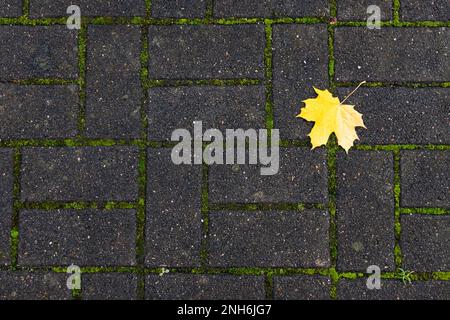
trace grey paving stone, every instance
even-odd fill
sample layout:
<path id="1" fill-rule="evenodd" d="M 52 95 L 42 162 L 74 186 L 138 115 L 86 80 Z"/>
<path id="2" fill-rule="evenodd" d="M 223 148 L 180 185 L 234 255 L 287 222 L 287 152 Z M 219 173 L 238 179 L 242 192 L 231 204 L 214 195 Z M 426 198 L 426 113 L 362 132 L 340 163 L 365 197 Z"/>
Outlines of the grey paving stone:
<path id="1" fill-rule="evenodd" d="M 295 117 L 300 113 L 300 108 L 304 106 L 302 101 L 316 96 L 313 86 L 322 89 L 328 88 L 328 64 L 327 25 L 273 25 L 273 71 L 274 127 L 280 130 L 281 139 L 306 139 L 312 127 L 312 123 Z"/>
<path id="2" fill-rule="evenodd" d="M 149 90 L 149 103 L 148 116 L 149 138 L 153 140 L 170 140 L 173 131 L 180 128 L 185 128 L 193 134 L 193 121 L 202 121 L 203 129 L 215 128 L 221 130 L 225 136 L 225 129 L 241 128 L 245 129 L 254 128 L 265 128 L 265 88 L 260 86 L 202 87 L 179 87 L 171 88 L 167 87 L 153 88 Z"/>
<path id="3" fill-rule="evenodd" d="M 137 299 L 137 277 L 135 274 L 119 273 L 86 273 L 81 275 L 82 283 L 82 298 L 85 300 L 133 300 Z"/>
<path id="4" fill-rule="evenodd" d="M 156 275 L 148 275 L 146 279 L 146 299 L 153 300 L 261 300 L 265 298 L 264 285 L 264 277 L 260 276 L 245 276 L 223 275 L 205 275 L 183 274 L 166 274 L 162 276 Z"/>
<path id="5" fill-rule="evenodd" d="M 34 272 L 12 271 L 0 271 L 0 297 L 1 300 L 70 300 L 72 295 L 71 290 L 67 289 L 66 282 L 69 275 L 62 273 L 50 273 Z"/>
<path id="6" fill-rule="evenodd" d="M 22 15 L 22 0 L 0 0 L 0 17 L 18 17 Z"/>
<path id="7" fill-rule="evenodd" d="M 448 151 L 417 151 L 409 150 L 401 152 L 401 205 L 409 207 L 450 207 L 450 155 Z"/>
<path id="8" fill-rule="evenodd" d="M 342 152 L 338 154 L 337 165 L 337 180 L 336 203 L 338 251 L 337 266 L 340 271 L 366 271 L 370 265 L 377 265 L 383 270 L 395 271 L 394 250 L 394 204 L 393 181 L 394 177 L 393 168 L 394 167 L 392 154 L 388 152 L 364 151 L 350 151 L 349 156 Z"/>
<path id="9" fill-rule="evenodd" d="M 279 267 L 324 268 L 330 265 L 328 234 L 329 221 L 328 212 L 314 210 L 308 210 L 301 212 L 211 212 L 209 216 L 209 265 L 216 267 Z"/>
<path id="10" fill-rule="evenodd" d="M 368 6 L 374 5 L 378 6 L 381 11 L 381 20 L 392 20 L 392 0 L 357 0 L 359 1 L 351 0 L 337 0 L 337 19 L 343 21 L 366 21 L 369 16 L 371 16 L 371 13 L 367 13 Z"/>
<path id="11" fill-rule="evenodd" d="M 308 203 L 326 203 L 328 192 L 327 187 L 328 179 L 326 163 L 326 150 L 318 150 L 312 151 L 306 148 L 280 148 L 279 171 L 276 175 L 262 176 L 260 171 L 261 165 L 211 165 L 209 173 L 209 202 L 214 203 L 297 203 L 301 202 Z"/>
<path id="12" fill-rule="evenodd" d="M 140 28 L 136 26 L 89 26 L 88 33 L 86 83 L 86 135 L 91 138 L 115 138 L 119 139 L 132 138 L 139 138 L 141 129 L 140 116 L 142 93 L 139 75 L 140 67 Z"/>
<path id="13" fill-rule="evenodd" d="M 75 137 L 77 132 L 78 102 L 78 86 L 60 86 L 56 85 L 48 86 L 28 86 L 5 84 L 0 84 L 0 139 L 41 139 L 45 138 L 60 139 Z"/>
<path id="14" fill-rule="evenodd" d="M 132 201 L 137 199 L 138 191 L 137 181 L 138 173 L 138 149 L 133 147 L 81 147 L 79 148 L 27 148 L 23 150 L 22 157 L 21 180 L 21 199 L 27 201 L 103 201 Z"/>
<path id="15" fill-rule="evenodd" d="M 326 300 L 330 299 L 330 292 L 331 282 L 330 278 L 323 276 L 316 275 L 314 276 L 293 276 L 273 277 L 274 295 L 274 299 L 281 300 Z"/>
<path id="16" fill-rule="evenodd" d="M 202 18 L 205 16 L 207 3 L 206 0 L 153 0 L 151 4 L 152 17 L 159 18 Z"/>
<path id="17" fill-rule="evenodd" d="M 82 16 L 144 16 L 146 12 L 144 0 L 78 0 L 74 2 L 73 0 L 30 0 L 30 17 L 34 18 L 43 17 L 58 17 L 71 16 L 67 13 L 67 9 L 70 5 L 74 4 L 80 7 Z"/>
<path id="18" fill-rule="evenodd" d="M 0 43 L 7 44 L 0 52 L 0 80 L 14 80 L 34 78 L 54 78 L 75 79 L 78 75 L 78 59 L 77 32 L 67 29 L 66 26 L 35 26 L 31 27 L 27 26 L 8 26 L 4 25 L 0 27 Z"/>
<path id="19" fill-rule="evenodd" d="M 149 53 L 151 58 L 149 64 L 150 78 L 163 79 L 199 79 L 264 78 L 264 57 L 265 37 L 264 26 L 260 25 L 205 25 L 201 26 L 149 26 Z"/>
<path id="20" fill-rule="evenodd" d="M 402 262 L 406 270 L 423 271 L 450 271 L 450 216 L 441 216 L 405 215 L 401 217 L 401 246 L 403 258 Z"/>
<path id="21" fill-rule="evenodd" d="M 318 16 L 326 16 L 329 12 L 329 3 L 325 0 L 244 0 L 214 0 L 214 15 L 217 17 L 295 17 Z"/>
<path id="22" fill-rule="evenodd" d="M 19 235 L 18 264 L 22 266 L 68 266 L 72 264 L 80 266 L 132 266 L 136 264 L 135 242 L 136 220 L 136 212 L 132 210 L 114 210 L 110 211 L 88 210 L 66 210 L 50 211 L 27 210 L 20 212 Z"/>
<path id="23" fill-rule="evenodd" d="M 171 160 L 171 149 L 150 149 L 148 155 L 147 216 L 146 223 L 146 265 L 151 266 L 190 267 L 199 266 L 200 260 L 200 249 L 202 234 L 201 195 L 202 166 L 174 165 Z"/>
<path id="24" fill-rule="evenodd" d="M 381 280 L 381 290 L 369 290 L 366 285 L 366 279 L 362 279 L 352 280 L 344 279 L 339 282 L 337 288 L 337 298 L 340 300 L 446 300 L 450 299 L 450 281 L 415 281 L 410 284 L 405 284 L 400 280 Z"/>
<path id="25" fill-rule="evenodd" d="M 367 28 L 351 27 L 336 28 L 335 37 L 336 81 L 381 81 L 394 82 L 409 81 L 413 82 L 426 81 L 450 81 L 450 28 L 401 28 L 385 27 L 380 30 L 371 30 Z"/>
<path id="26" fill-rule="evenodd" d="M 450 128 L 448 124 L 450 113 L 448 106 L 450 99 L 450 90 L 446 88 L 418 88 L 380 87 L 378 88 L 360 88 L 357 93 L 350 97 L 346 103 L 357 106 L 354 108 L 363 114 L 364 123 L 368 129 L 356 129 L 360 140 L 356 143 L 370 144 L 450 144 Z M 353 88 L 340 88 L 337 92 L 341 100 L 351 92 Z"/>
<path id="27" fill-rule="evenodd" d="M 9 265 L 10 261 L 10 238 L 12 219 L 13 193 L 13 151 L 10 149 L 0 149 L 0 265 Z"/>
<path id="28" fill-rule="evenodd" d="M 439 20 L 446 21 L 450 20 L 450 2 L 447 0 L 401 0 L 401 9 L 400 11 L 402 20 L 410 21 L 431 20 Z"/>

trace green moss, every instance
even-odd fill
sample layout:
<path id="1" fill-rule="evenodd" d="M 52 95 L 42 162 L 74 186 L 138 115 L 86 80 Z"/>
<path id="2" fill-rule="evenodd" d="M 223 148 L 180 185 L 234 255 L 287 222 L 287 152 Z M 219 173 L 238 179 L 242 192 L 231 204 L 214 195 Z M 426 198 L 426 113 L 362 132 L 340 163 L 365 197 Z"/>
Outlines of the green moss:
<path id="1" fill-rule="evenodd" d="M 77 137 L 80 138 L 83 136 L 85 129 L 85 112 L 86 96 L 86 63 L 87 41 L 87 25 L 82 25 L 78 35 L 78 44 L 79 76 L 78 82 L 79 86 L 79 102 L 78 125 L 78 133 Z"/>
<path id="2" fill-rule="evenodd" d="M 392 11 L 393 21 L 394 25 L 399 25 L 400 23 L 400 13 L 401 7 L 400 0 L 393 0 L 393 4 L 392 8 L 393 12 Z"/>
<path id="3" fill-rule="evenodd" d="M 272 23 L 267 18 L 265 21 L 265 31 L 266 43 L 264 52 L 265 70 L 265 75 L 266 89 L 265 87 L 266 103 L 265 107 L 266 115 L 266 129 L 271 130 L 274 128 L 273 102 L 273 73 L 272 50 Z"/>

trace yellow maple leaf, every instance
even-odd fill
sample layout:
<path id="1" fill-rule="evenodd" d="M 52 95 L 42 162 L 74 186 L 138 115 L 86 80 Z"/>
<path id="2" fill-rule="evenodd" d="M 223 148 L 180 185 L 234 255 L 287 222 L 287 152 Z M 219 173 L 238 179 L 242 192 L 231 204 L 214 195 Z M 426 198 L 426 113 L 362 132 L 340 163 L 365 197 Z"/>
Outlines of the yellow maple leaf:
<path id="1" fill-rule="evenodd" d="M 313 149 L 326 144 L 331 134 L 334 132 L 338 140 L 338 144 L 344 148 L 346 152 L 352 147 L 355 140 L 359 140 L 355 128 L 360 127 L 366 128 L 363 121 L 362 116 L 359 112 L 355 111 L 353 105 L 345 105 L 342 103 L 361 86 L 363 82 L 346 98 L 341 103 L 339 98 L 335 97 L 327 90 L 321 90 L 314 87 L 315 92 L 318 94 L 317 98 L 304 100 L 305 106 L 297 117 L 310 121 L 315 122 L 315 124 L 309 135 Z"/>

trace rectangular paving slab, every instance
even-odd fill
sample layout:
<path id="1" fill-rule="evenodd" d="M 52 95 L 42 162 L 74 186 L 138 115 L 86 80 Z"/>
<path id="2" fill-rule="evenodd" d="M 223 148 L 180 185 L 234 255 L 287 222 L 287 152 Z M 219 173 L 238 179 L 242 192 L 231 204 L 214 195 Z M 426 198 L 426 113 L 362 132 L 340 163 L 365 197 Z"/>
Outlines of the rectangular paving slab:
<path id="1" fill-rule="evenodd" d="M 353 27 L 336 28 L 335 37 L 336 81 L 365 81 L 405 82 L 438 81 L 450 81 L 450 28 L 402 28 L 384 27 L 380 30 L 371 30 L 367 28 Z"/>
<path id="2" fill-rule="evenodd" d="M 22 156 L 21 179 L 21 199 L 27 201 L 132 201 L 137 199 L 138 193 L 137 177 L 138 173 L 138 149 L 133 147 L 82 147 L 78 148 L 28 148 L 23 150 Z"/>
<path id="3" fill-rule="evenodd" d="M 148 153 L 147 204 L 146 235 L 146 265 L 154 267 L 160 266 L 181 267 L 190 267 L 199 266 L 202 234 L 201 195 L 202 167 L 186 165 L 176 166 L 171 162 L 171 149 L 164 149 L 160 150 L 150 149 Z"/>
<path id="4" fill-rule="evenodd" d="M 324 268 L 330 265 L 328 234 L 329 217 L 327 212 L 316 210 L 307 210 L 300 212 L 291 211 L 281 212 L 243 212 L 239 211 L 233 212 L 221 211 L 209 213 L 209 265 L 215 267 L 289 267 L 312 268 Z"/>
<path id="5" fill-rule="evenodd" d="M 449 195 L 450 191 L 450 154 L 446 151 L 435 150 L 435 151 L 406 150 L 401 152 L 401 186 L 402 190 L 401 195 L 401 205 L 409 207 L 450 207 L 450 199 Z"/>
<path id="6" fill-rule="evenodd" d="M 78 75 L 78 56 L 77 31 L 67 29 L 66 26 L 36 26 L 32 27 L 26 26 L 12 26 L 2 25 L 0 28 L 0 43 L 7 43 L 9 46 L 4 46 L 0 52 L 0 80 L 15 80 L 35 78 L 54 78 L 75 79 Z"/>
<path id="7" fill-rule="evenodd" d="M 450 21 L 450 2 L 447 0 L 401 0 L 401 5 L 400 16 L 402 20 L 409 21 L 432 20 Z"/>
<path id="8" fill-rule="evenodd" d="M 0 17 L 18 17 L 22 15 L 22 0 L 0 0 Z"/>
<path id="9" fill-rule="evenodd" d="M 147 275 L 145 287 L 145 297 L 149 300 L 261 300 L 265 298 L 264 285 L 264 276 L 239 276 L 222 274 L 218 275 L 173 274 L 166 274 L 162 276 L 156 275 Z"/>
<path id="10" fill-rule="evenodd" d="M 0 111 L 2 115 L 0 118 L 0 139 L 61 139 L 75 137 L 77 133 L 77 122 L 79 111 L 78 86 L 60 86 L 56 85 L 48 86 L 21 86 L 9 84 L 0 84 Z"/>
<path id="11" fill-rule="evenodd" d="M 337 266 L 340 271 L 365 271 L 371 265 L 376 265 L 386 271 L 395 271 L 394 254 L 394 203 L 393 182 L 394 178 L 393 167 L 394 167 L 392 154 L 388 152 L 364 151 L 350 151 L 349 156 L 340 151 L 337 160 L 337 180 L 336 203 L 338 249 Z"/>
<path id="12" fill-rule="evenodd" d="M 368 17 L 372 15 L 373 11 L 367 13 L 369 6 L 374 5 L 380 7 L 381 20 L 392 20 L 392 0 L 357 0 L 359 1 L 351 0 L 337 0 L 337 19 L 340 21 L 367 21 Z"/>
<path id="13" fill-rule="evenodd" d="M 207 4 L 207 0 L 152 0 L 151 5 L 151 11 L 152 17 L 159 18 L 202 18 L 205 16 Z"/>
<path id="14" fill-rule="evenodd" d="M 82 273 L 81 277 L 82 281 L 82 296 L 83 300 L 133 300 L 137 299 L 137 288 L 138 278 L 136 274 L 122 273 Z"/>
<path id="15" fill-rule="evenodd" d="M 264 54 L 265 38 L 264 25 L 225 25 L 175 26 L 149 26 L 149 54 L 151 58 L 149 63 L 150 79 L 205 79 L 264 78 Z"/>
<path id="16" fill-rule="evenodd" d="M 275 300 L 330 300 L 330 295 L 331 281 L 329 277 L 317 275 L 310 276 L 308 275 L 300 275 L 296 276 L 277 276 L 273 278 L 273 295 Z"/>
<path id="17" fill-rule="evenodd" d="M 406 270 L 410 270 L 430 272 L 435 271 L 446 271 L 450 270 L 450 216 L 432 216 L 410 215 L 405 215 L 401 217 L 401 246 L 403 258 L 403 265 Z"/>
<path id="18" fill-rule="evenodd" d="M 65 210 L 51 211 L 25 210 L 20 212 L 18 262 L 22 266 L 68 266 L 72 264 L 79 266 L 132 266 L 136 264 L 135 242 L 136 222 L 136 212 L 132 210 L 113 210 L 109 211 L 89 210 Z"/>
<path id="19" fill-rule="evenodd" d="M 11 245 L 10 241 L 11 235 L 13 200 L 13 185 L 14 181 L 13 174 L 13 150 L 9 149 L 0 149 L 0 265 L 9 265 L 10 261 L 10 257 Z"/>

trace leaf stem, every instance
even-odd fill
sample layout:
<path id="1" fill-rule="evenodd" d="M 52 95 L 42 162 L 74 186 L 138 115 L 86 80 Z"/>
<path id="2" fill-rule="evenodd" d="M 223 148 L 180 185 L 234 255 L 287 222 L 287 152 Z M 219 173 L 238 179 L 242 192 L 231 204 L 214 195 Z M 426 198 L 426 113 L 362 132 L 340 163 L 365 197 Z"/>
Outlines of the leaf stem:
<path id="1" fill-rule="evenodd" d="M 367 82 L 365 81 L 361 82 L 347 97 L 339 104 L 341 105 L 351 96 L 364 84 Z"/>

